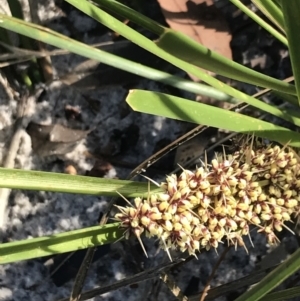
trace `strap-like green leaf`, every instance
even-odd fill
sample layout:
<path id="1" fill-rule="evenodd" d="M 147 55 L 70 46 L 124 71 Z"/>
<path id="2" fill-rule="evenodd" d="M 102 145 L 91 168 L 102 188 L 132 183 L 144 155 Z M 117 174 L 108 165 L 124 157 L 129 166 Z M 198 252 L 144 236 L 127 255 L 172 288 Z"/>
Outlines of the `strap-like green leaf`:
<path id="1" fill-rule="evenodd" d="M 255 301 L 259 300 L 269 292 L 282 283 L 286 279 L 300 269 L 300 248 L 296 252 L 272 271 L 257 284 L 252 288 L 248 291 L 236 299 L 235 301 Z"/>
<path id="2" fill-rule="evenodd" d="M 118 229 L 120 223 L 115 223 L 102 226 L 97 226 L 66 232 L 59 234 L 13 242 L 0 244 L 0 264 L 2 264 L 24 260 L 42 257 L 50 255 L 74 251 L 115 242 L 122 237 L 123 230 Z"/>
<path id="3" fill-rule="evenodd" d="M 221 101 L 231 102 L 236 103 L 238 100 L 221 91 L 203 84 L 196 83 L 143 65 L 109 53 L 74 40 L 68 37 L 46 28 L 38 25 L 8 16 L 0 14 L 0 27 L 7 29 L 32 38 L 57 47 L 68 50 L 79 55 L 102 62 L 113 67 L 142 76 L 146 78 L 164 83 L 175 87 L 184 90 L 194 93 L 211 97 Z"/>
<path id="4" fill-rule="evenodd" d="M 299 69 L 300 63 L 300 41 L 299 37 L 300 21 L 300 0 L 291 0 L 287 1 L 285 0 L 281 1 L 282 5 L 282 8 L 284 16 L 285 27 L 289 43 L 289 53 L 291 58 L 292 68 L 295 79 L 295 83 L 297 91 L 299 104 L 300 104 L 300 67 Z"/>
<path id="5" fill-rule="evenodd" d="M 235 132 L 247 134 L 253 134 L 256 136 L 265 138 L 285 144 L 289 144 L 295 147 L 300 147 L 300 134 L 279 126 L 254 118 L 230 111 L 177 97 L 161 93 L 138 90 L 131 90 L 126 100 L 133 110 L 141 112 L 194 123 L 198 124 L 202 124 L 218 128 L 226 129 Z"/>
<path id="6" fill-rule="evenodd" d="M 239 0 L 229 0 L 248 16 L 253 19 L 256 23 L 266 30 L 271 34 L 285 45 L 288 46 L 288 43 L 286 37 L 279 32 L 273 27 L 268 23 L 261 18 L 258 14 L 254 12 L 245 5 Z M 271 18 L 271 17 L 269 14 L 268 16 Z M 273 17 L 272 20 L 274 20 L 275 19 Z M 273 22 L 277 24 L 279 23 L 274 22 L 276 21 Z M 281 12 L 281 16 L 282 18 L 282 14 Z M 266 0 L 263 1 L 267 2 Z"/>
<path id="7" fill-rule="evenodd" d="M 129 40 L 185 71 L 192 74 L 216 88 L 226 93 L 222 88 L 228 85 L 221 83 L 195 66 L 199 66 L 208 70 L 214 71 L 218 74 L 264 87 L 291 94 L 296 94 L 295 86 L 252 70 L 234 62 L 210 50 L 186 36 L 180 33 L 170 29 L 166 29 L 156 44 L 109 14 L 85 0 L 65 0 L 83 12 L 114 31 L 115 31 Z M 230 86 L 226 87 L 229 91 Z M 101 0 L 97 2 L 101 4 Z M 227 93 L 234 97 L 231 93 Z M 191 64 L 185 63 L 190 62 Z"/>
<path id="8" fill-rule="evenodd" d="M 285 27 L 283 14 L 280 6 L 273 0 L 251 0 L 267 18 L 273 22 L 282 32 L 285 32 Z"/>
<path id="9" fill-rule="evenodd" d="M 93 195 L 114 196 L 119 196 L 119 193 L 126 197 L 137 197 L 146 196 L 148 191 L 148 183 L 142 182 L 136 182 L 132 181 L 103 178 L 90 177 L 47 172 L 0 168 L 0 187 L 5 188 L 10 188 L 30 190 L 48 191 Z M 150 191 L 161 191 L 160 189 L 152 184 L 150 187 Z"/>

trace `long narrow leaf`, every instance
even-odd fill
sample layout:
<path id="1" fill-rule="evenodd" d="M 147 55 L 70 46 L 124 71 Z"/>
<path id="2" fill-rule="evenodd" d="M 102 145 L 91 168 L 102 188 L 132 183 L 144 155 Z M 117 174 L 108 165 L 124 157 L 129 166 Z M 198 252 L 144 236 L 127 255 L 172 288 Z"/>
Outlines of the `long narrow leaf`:
<path id="1" fill-rule="evenodd" d="M 126 197 L 137 197 L 147 195 L 148 187 L 147 183 L 113 179 L 79 176 L 56 173 L 12 169 L 0 168 L 0 188 L 11 188 L 29 190 L 47 191 L 71 193 L 92 195 L 115 196 L 119 196 L 119 193 Z M 160 189 L 151 184 L 150 189 L 152 192 L 160 191 Z"/>
<path id="2" fill-rule="evenodd" d="M 221 128 L 236 132 L 247 134 L 253 134 L 259 137 L 265 138 L 285 144 L 289 144 L 295 147 L 300 147 L 300 134 L 279 126 L 260 120 L 237 113 L 225 110 L 196 102 L 173 96 L 155 92 L 136 90 L 131 90 L 126 100 L 133 110 L 141 112 L 194 123 L 207 125 L 212 127 Z"/>
<path id="3" fill-rule="evenodd" d="M 291 59 L 292 66 L 293 72 L 295 79 L 295 83 L 297 91 L 299 104 L 300 104 L 300 67 L 299 69 L 300 63 L 300 49 L 299 36 L 300 20 L 299 16 L 300 12 L 300 0 L 290 0 L 288 1 L 282 1 L 282 8 L 283 12 L 286 31 L 289 42 L 289 52 Z"/>
<path id="4" fill-rule="evenodd" d="M 139 25 L 146 29 L 155 34 L 160 35 L 164 32 L 165 28 L 165 27 L 153 20 L 132 9 L 121 3 L 117 1 L 111 0 L 93 0 L 92 2 L 96 3 L 113 13 L 114 15 L 118 15 L 126 19 L 129 19 L 130 21 Z"/>
<path id="5" fill-rule="evenodd" d="M 297 96 L 292 95 L 284 93 L 282 93 L 278 91 L 272 91 L 272 95 L 273 95 L 280 98 L 284 101 L 293 105 L 294 106 L 298 106 L 298 100 Z"/>
<path id="6" fill-rule="evenodd" d="M 55 254 L 64 253 L 106 244 L 112 243 L 118 240 L 122 237 L 124 231 L 119 229 L 119 223 L 115 223 L 102 226 L 97 226 L 66 232 L 59 234 L 13 242 L 0 244 L 0 264 L 2 264 L 24 260 L 42 257 Z"/>
<path id="7" fill-rule="evenodd" d="M 295 94 L 294 87 L 288 83 L 288 86 L 281 81 L 277 79 L 270 77 L 246 67 L 231 60 L 230 60 L 198 43 L 189 37 L 179 32 L 172 30 L 167 30 L 160 38 L 156 43 L 160 48 L 180 59 L 195 65 L 199 67 L 236 80 L 263 87 L 279 90 L 286 93 Z M 173 46 L 177 44 L 177 48 Z"/>
<path id="8" fill-rule="evenodd" d="M 267 295 L 260 299 L 262 301 L 277 301 L 288 300 L 292 298 L 299 297 L 300 295 L 300 286 L 296 286 L 298 287 L 295 287 L 267 294 Z"/>
<path id="9" fill-rule="evenodd" d="M 49 44 L 63 48 L 86 57 L 104 62 L 109 65 L 138 74 L 150 78 L 153 74 L 149 72 L 154 70 L 133 62 L 121 58 L 73 40 L 58 33 L 34 24 L 30 23 L 4 15 L 0 15 L 0 27 L 1 27 L 32 37 Z M 206 82 L 222 92 L 230 95 L 236 99 L 238 99 L 269 113 L 284 119 L 291 121 L 290 117 L 283 113 L 277 108 L 260 101 L 225 84 L 210 76 L 198 68 L 175 58 L 178 63 L 178 67 L 182 67 L 183 70 L 199 75 Z M 174 77 L 169 78 L 170 75 L 156 75 L 152 77 L 154 79 L 167 82 L 170 80 L 174 81 Z M 296 119 L 291 120 L 298 123 Z"/>
<path id="10" fill-rule="evenodd" d="M 243 66 L 228 59 L 210 50 L 186 36 L 170 29 L 165 29 L 164 34 L 160 34 L 160 39 L 158 40 L 157 45 L 171 54 L 185 61 L 196 65 L 200 67 L 237 80 L 241 80 L 248 83 L 259 86 L 281 91 L 286 93 L 295 94 L 295 90 L 293 86 Z M 180 66 L 178 65 L 179 61 L 172 58 L 152 45 L 150 41 L 121 22 L 84 0 L 65 0 L 101 23 L 142 47 L 162 58 L 205 81 L 200 73 L 196 74 L 194 69 L 189 71 L 183 68 L 182 61 Z M 169 38 L 170 34 L 177 37 L 170 43 L 165 43 L 165 39 Z M 96 0 L 101 5 L 106 6 L 108 1 Z M 110 8 L 115 4 L 111 1 Z"/>
<path id="11" fill-rule="evenodd" d="M 285 37 L 269 24 L 265 21 L 256 13 L 251 10 L 239 0 L 229 0 L 248 16 L 251 18 L 259 25 L 271 34 L 285 45 L 288 46 L 288 43 L 286 37 Z"/>
<path id="12" fill-rule="evenodd" d="M 135 31 L 107 13 L 84 0 L 81 1 L 77 0 L 65 0 L 75 6 L 82 11 L 93 18 L 124 36 L 140 46 L 168 61 L 180 68 L 197 76 L 214 87 L 238 99 L 278 117 L 282 118 L 295 124 L 300 126 L 300 120 L 297 118 L 292 118 L 287 114 L 272 106 L 264 103 L 233 88 L 215 79 L 214 77 L 210 76 L 198 68 L 179 59 L 160 49 L 151 41 Z M 168 41 L 168 50 L 173 51 L 172 49 L 179 49 L 182 47 L 175 47 L 178 37 L 181 36 L 183 40 L 189 40 L 190 45 L 194 52 L 191 58 L 199 56 L 198 49 L 199 44 L 188 38 L 182 34 L 169 30 L 163 35 Z M 286 93 L 295 93 L 295 87 L 281 80 L 281 85 L 285 86 Z M 214 54 L 214 59 L 218 58 L 222 61 L 222 56 Z M 208 51 L 207 56 L 212 56 L 211 51 L 204 48 Z M 183 57 L 185 54 L 185 47 L 182 51 Z M 230 64 L 237 64 L 231 61 L 230 61 Z M 215 63 L 219 66 L 220 62 Z"/>
<path id="13" fill-rule="evenodd" d="M 211 97 L 221 101 L 232 102 L 237 102 L 237 99 L 233 99 L 232 97 L 225 93 L 209 86 L 186 80 L 181 78 L 140 64 L 120 57 L 106 52 L 74 40 L 56 32 L 41 26 L 14 18 L 6 15 L 0 14 L 0 27 L 13 31 L 49 44 L 64 49 L 66 49 L 74 53 L 99 61 L 116 68 L 142 76 L 146 78 L 164 83 L 175 87 L 184 90 L 194 93 Z"/>
<path id="14" fill-rule="evenodd" d="M 283 32 L 285 32 L 285 26 L 284 21 L 283 14 L 281 10 L 278 5 L 277 5 L 271 0 L 251 0 L 261 11 L 266 17 L 270 20 Z"/>
<path id="15" fill-rule="evenodd" d="M 282 283 L 286 279 L 300 269 L 300 248 L 296 252 L 276 268 L 272 271 L 265 277 L 256 285 L 251 289 L 236 299 L 235 301 L 255 301 L 259 300 L 269 292 Z"/>
<path id="16" fill-rule="evenodd" d="M 170 29 L 166 29 L 156 44 L 109 14 L 85 0 L 65 0 L 83 12 L 109 28 L 156 55 L 189 73 L 193 74 L 202 80 L 217 88 L 216 86 L 210 83 L 212 81 L 208 75 L 195 66 L 185 63 L 190 62 L 201 67 L 225 76 L 257 85 L 291 94 L 296 94 L 295 87 L 287 83 L 259 73 L 234 62 L 210 50 L 184 35 Z"/>

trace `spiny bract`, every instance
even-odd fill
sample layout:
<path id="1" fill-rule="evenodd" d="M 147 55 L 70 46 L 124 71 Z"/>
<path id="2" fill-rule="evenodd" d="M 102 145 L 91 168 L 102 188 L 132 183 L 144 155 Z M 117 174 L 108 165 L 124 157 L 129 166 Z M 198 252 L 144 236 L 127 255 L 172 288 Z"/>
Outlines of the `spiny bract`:
<path id="1" fill-rule="evenodd" d="M 299 210 L 300 193 L 300 165 L 294 152 L 286 147 L 260 145 L 255 147 L 243 147 L 233 154 L 215 159 L 207 166 L 198 168 L 194 171 L 184 170 L 179 176 L 173 175 L 167 177 L 166 182 L 161 184 L 164 193 L 149 195 L 147 199 L 135 198 L 133 206 L 125 207 L 119 207 L 120 213 L 115 214 L 115 219 L 121 222 L 121 227 L 125 229 L 125 238 L 133 234 L 139 238 L 143 232 L 148 238 L 153 236 L 159 238 L 161 247 L 167 251 L 171 248 L 189 252 L 194 255 L 202 248 L 217 248 L 219 243 L 225 238 L 230 244 L 244 245 L 242 236 L 249 235 L 249 225 L 255 225 L 259 231 L 266 235 L 269 243 L 276 243 L 278 239 L 274 232 L 282 230 L 285 222 L 291 219 L 292 214 L 297 214 Z"/>

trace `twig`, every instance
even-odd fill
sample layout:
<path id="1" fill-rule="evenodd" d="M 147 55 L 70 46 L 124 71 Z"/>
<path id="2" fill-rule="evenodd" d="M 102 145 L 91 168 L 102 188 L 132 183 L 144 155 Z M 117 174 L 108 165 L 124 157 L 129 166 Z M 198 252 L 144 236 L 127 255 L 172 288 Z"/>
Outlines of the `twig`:
<path id="1" fill-rule="evenodd" d="M 96 250 L 96 247 L 92 248 L 87 249 L 87 251 L 83 260 L 76 276 L 69 300 L 70 301 L 76 301 L 81 300 L 81 295 L 85 280 L 86 277 L 90 266 L 93 260 L 94 255 Z M 115 202 L 116 198 L 112 198 L 109 203 L 108 206 L 99 223 L 99 225 L 104 225 L 107 223 L 110 212 Z"/>
<path id="2" fill-rule="evenodd" d="M 47 82 L 53 80 L 53 70 L 52 66 L 51 57 L 49 56 L 45 56 L 38 59 L 39 64 L 38 64 L 42 70 L 45 82 Z M 28 0 L 30 9 L 30 13 L 32 22 L 36 24 L 41 24 L 41 22 L 38 13 L 38 1 L 32 0 Z M 46 49 L 46 47 L 44 43 L 40 41 L 37 42 L 37 43 L 39 50 L 43 53 Z"/>
<path id="3" fill-rule="evenodd" d="M 206 296 L 207 296 L 208 292 L 208 291 L 210 288 L 210 283 L 212 280 L 217 270 L 221 263 L 224 259 L 230 248 L 230 246 L 228 246 L 222 253 L 214 267 L 210 276 L 205 286 L 201 296 L 200 301 L 204 301 Z"/>
<path id="4" fill-rule="evenodd" d="M 259 282 L 259 281 L 279 265 L 276 265 L 269 268 L 256 271 L 244 277 L 211 289 L 208 292 L 206 299 L 206 301 L 212 300 L 212 301 L 221 296 L 224 296 L 230 292 L 238 290 L 244 287 L 252 285 Z M 199 301 L 200 296 L 203 294 L 203 291 L 201 292 L 189 297 L 190 301 Z"/>
<path id="5" fill-rule="evenodd" d="M 183 294 L 180 288 L 176 285 L 174 280 L 170 278 L 172 277 L 166 273 L 161 273 L 160 276 L 160 278 L 165 284 L 177 299 L 177 300 L 182 301 L 187 301 L 189 300 L 188 297 Z"/>
<path id="6" fill-rule="evenodd" d="M 178 261 L 171 262 L 164 265 L 160 266 L 160 268 L 155 267 L 151 269 L 142 272 L 126 278 L 109 285 L 97 288 L 84 292 L 81 296 L 79 300 L 82 301 L 87 300 L 114 290 L 116 290 L 132 284 L 137 283 L 155 278 L 159 276 L 159 274 L 164 272 L 165 270 L 182 264 L 182 261 L 178 260 Z M 231 282 L 209 290 L 208 295 L 208 300 L 214 300 L 220 296 L 224 296 L 227 292 L 245 287 L 258 282 L 267 274 L 274 269 L 277 265 L 267 269 L 262 269 L 254 272 L 249 275 Z M 190 297 L 188 301 L 198 301 L 200 297 L 199 293 Z M 56 301 L 69 301 L 69 298 L 64 298 Z"/>
<path id="7" fill-rule="evenodd" d="M 23 132 L 23 117 L 27 114 L 26 109 L 29 96 L 25 95 L 21 97 L 17 113 L 17 118 L 14 127 L 14 132 L 12 137 L 8 148 L 6 157 L 3 164 L 3 167 L 8 168 L 13 168 L 15 163 L 15 158 L 20 144 L 20 140 L 22 136 Z M 0 228 L 3 228 L 5 226 L 7 218 L 7 204 L 11 189 L 3 188 L 0 191 Z"/>
<path id="8" fill-rule="evenodd" d="M 13 59 L 19 59 L 23 61 L 26 61 L 31 59 L 35 57 L 40 58 L 48 56 L 57 56 L 70 54 L 71 52 L 67 50 L 62 49 L 58 49 L 50 51 L 43 50 L 39 51 L 36 51 L 17 47 L 10 45 L 7 44 L 0 41 L 0 45 L 12 52 L 12 53 L 1 54 L 0 57 L 0 61 L 5 61 Z M 105 42 L 93 44 L 88 45 L 94 47 L 115 47 L 116 42 L 112 42 L 108 41 L 110 42 Z M 0 68 L 9 65 L 18 63 L 20 61 L 14 61 L 1 65 L 0 63 Z M 117 43 L 117 45 L 121 45 L 125 44 L 124 40 Z"/>
<path id="9" fill-rule="evenodd" d="M 0 69 L 0 86 L 1 84 L 3 88 L 9 99 L 9 100 L 13 100 L 15 97 L 14 93 L 15 94 L 16 94 L 14 90 L 10 87 L 8 81 L 6 77 L 1 71 Z"/>
<path id="10" fill-rule="evenodd" d="M 147 280 L 158 277 L 160 273 L 166 269 L 168 269 L 182 262 L 182 259 L 178 259 L 177 261 L 170 262 L 162 265 L 159 267 L 155 267 L 151 269 L 142 272 L 126 278 L 109 285 L 101 287 L 96 288 L 86 292 L 82 293 L 81 297 L 77 300 L 87 300 L 96 296 L 109 292 L 134 283 L 138 283 Z M 64 298 L 59 300 L 57 301 L 69 301 L 69 298 Z"/>

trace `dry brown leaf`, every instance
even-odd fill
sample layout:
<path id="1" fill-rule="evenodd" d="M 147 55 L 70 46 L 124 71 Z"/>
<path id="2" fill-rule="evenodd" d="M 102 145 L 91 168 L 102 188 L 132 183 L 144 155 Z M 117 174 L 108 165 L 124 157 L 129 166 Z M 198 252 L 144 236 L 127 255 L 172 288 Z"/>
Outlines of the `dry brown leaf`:
<path id="1" fill-rule="evenodd" d="M 88 173 L 87 175 L 91 177 L 104 177 L 113 167 L 109 162 L 104 159 L 99 159 L 101 158 L 97 159 L 93 167 Z"/>
<path id="2" fill-rule="evenodd" d="M 92 130 L 87 130 L 87 131 L 72 129 L 59 124 L 47 125 L 38 124 L 31 121 L 26 129 L 31 138 L 33 151 L 40 156 L 44 157 L 54 155 L 62 155 L 72 151 L 78 143 L 88 135 Z"/>
<path id="3" fill-rule="evenodd" d="M 214 4 L 212 0 L 158 0 L 159 4 L 169 26 L 173 29 L 181 32 L 210 49 L 232 60 L 232 52 L 230 47 L 231 35 L 226 21 L 222 14 Z M 197 157 L 204 147 L 198 137 L 178 147 L 176 154 L 175 164 L 179 163 L 184 166 L 184 165 L 189 159 Z M 224 104 L 204 96 L 197 96 L 196 100 L 201 100 L 201 102 L 219 106 L 223 106 Z M 199 79 L 190 74 L 188 75 L 195 81 L 199 81 Z"/>
<path id="4" fill-rule="evenodd" d="M 212 0 L 166 0 L 158 0 L 167 22 L 172 29 L 177 30 L 187 35 L 200 43 L 210 49 L 217 52 L 230 59 L 232 58 L 232 54 L 230 46 L 231 35 L 227 23 L 222 14 L 214 4 Z"/>

